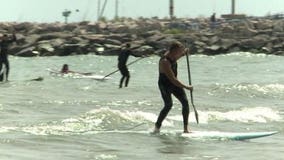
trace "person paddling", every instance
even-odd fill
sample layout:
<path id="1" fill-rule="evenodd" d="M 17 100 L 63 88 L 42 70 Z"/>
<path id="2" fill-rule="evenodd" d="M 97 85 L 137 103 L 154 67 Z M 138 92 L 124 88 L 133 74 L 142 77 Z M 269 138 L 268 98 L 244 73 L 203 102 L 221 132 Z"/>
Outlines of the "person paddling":
<path id="1" fill-rule="evenodd" d="M 159 133 L 162 125 L 163 120 L 164 120 L 171 109 L 173 104 L 172 98 L 172 94 L 179 100 L 182 105 L 182 112 L 184 129 L 184 133 L 189 133 L 190 131 L 188 127 L 189 105 L 187 97 L 184 89 L 191 90 L 194 88 L 190 85 L 186 85 L 181 82 L 177 79 L 177 60 L 179 59 L 186 54 L 188 49 L 184 49 L 186 48 L 179 42 L 177 41 L 172 43 L 169 49 L 161 58 L 159 62 L 159 77 L 158 84 L 162 98 L 164 102 L 164 108 L 161 110 L 159 115 L 155 124 L 154 133 Z"/>
<path id="2" fill-rule="evenodd" d="M 127 43 L 125 49 L 124 47 L 118 57 L 118 68 L 122 76 L 120 80 L 119 88 L 122 88 L 124 80 L 125 80 L 125 87 L 127 87 L 129 82 L 130 76 L 130 74 L 126 64 L 129 57 L 131 55 L 135 56 L 131 50 L 131 48 L 129 47 L 131 47 L 130 43 Z"/>
<path id="3" fill-rule="evenodd" d="M 5 34 L 1 37 L 0 38 L 0 74 L 0 81 L 8 81 L 8 79 L 10 68 L 8 57 L 8 51 L 9 45 L 17 40 L 15 33 L 13 33 L 12 37 L 10 37 L 6 34 Z M 5 70 L 4 68 L 5 66 Z"/>

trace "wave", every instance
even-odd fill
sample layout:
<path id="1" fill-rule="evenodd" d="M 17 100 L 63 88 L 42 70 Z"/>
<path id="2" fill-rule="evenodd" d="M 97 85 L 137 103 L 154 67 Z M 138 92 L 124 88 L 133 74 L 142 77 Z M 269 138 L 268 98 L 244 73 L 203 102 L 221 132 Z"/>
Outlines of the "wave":
<path id="1" fill-rule="evenodd" d="M 274 55 L 270 55 L 262 53 L 257 54 L 249 52 L 231 52 L 233 53 L 223 54 L 212 56 L 200 54 L 201 55 L 197 54 L 198 55 L 192 55 L 192 57 L 198 57 L 202 58 L 203 57 L 215 59 L 217 57 L 234 57 L 232 56 L 241 57 L 250 58 L 257 57 L 261 58 L 272 57 L 277 57 Z"/>
<path id="2" fill-rule="evenodd" d="M 275 97 L 279 97 L 279 96 L 283 95 L 284 91 L 284 84 L 267 84 L 263 85 L 255 84 L 243 83 L 230 85 L 220 84 L 217 83 L 213 88 L 208 94 L 212 95 L 216 95 L 216 94 L 225 92 L 227 94 L 232 93 L 236 93 L 248 95 L 252 97 L 259 95 L 263 95 Z"/>
<path id="3" fill-rule="evenodd" d="M 76 118 L 71 118 L 65 119 L 60 122 L 52 122 L 39 124 L 37 125 L 20 127 L 16 127 L 8 129 L 4 127 L 0 127 L 0 132 L 16 131 L 20 131 L 36 135 L 65 135 L 83 134 L 93 132 L 104 132 L 116 130 L 131 130 L 139 127 L 143 125 L 151 124 L 152 125 L 157 118 L 156 114 L 146 112 L 138 111 L 124 111 L 114 110 L 107 108 L 99 108 L 101 109 L 96 109 L 88 112 L 81 116 Z M 172 123 L 165 119 L 164 125 L 167 126 L 173 125 Z"/>
<path id="4" fill-rule="evenodd" d="M 233 88 L 239 90 L 253 90 L 264 93 L 264 94 L 271 93 L 282 93 L 284 90 L 284 85 L 282 84 L 271 84 L 260 86 L 262 85 L 254 84 L 249 84 L 245 85 L 241 84 L 236 84 L 238 85 L 234 85 Z"/>
<path id="5" fill-rule="evenodd" d="M 262 53 L 257 54 L 249 52 L 234 52 L 233 53 L 218 55 L 216 56 L 227 56 L 225 57 L 230 56 L 242 56 L 247 58 L 254 57 L 263 57 L 261 58 L 270 57 L 274 55 L 269 55 Z"/>
<path id="6" fill-rule="evenodd" d="M 273 121 L 282 121 L 282 117 L 280 116 L 280 112 L 272 110 L 271 108 L 261 107 L 257 107 L 253 108 L 244 108 L 240 110 L 229 111 L 225 112 L 213 111 L 205 111 L 207 112 L 202 111 L 198 111 L 199 115 L 199 122 L 205 124 L 214 121 L 230 121 L 234 122 L 251 123 L 265 123 Z M 169 116 L 169 119 L 178 121 L 182 121 L 182 117 L 178 115 L 174 116 Z M 189 121 L 191 122 L 195 122 L 195 118 L 193 113 L 190 114 Z"/>
<path id="7" fill-rule="evenodd" d="M 203 122 L 215 121 L 231 121 L 236 122 L 251 123 L 265 123 L 273 121 L 282 121 L 282 117 L 280 116 L 280 112 L 276 111 L 272 110 L 274 109 L 263 107 L 257 107 L 253 108 L 244 108 L 240 110 L 237 110 L 225 112 L 221 112 L 211 111 L 203 113 L 203 115 L 202 117 L 206 120 Z"/>
<path id="8" fill-rule="evenodd" d="M 157 115 L 152 113 L 140 111 L 125 111 L 115 110 L 108 108 L 101 108 L 90 111 L 79 117 L 65 119 L 61 121 L 55 121 L 34 125 L 15 127 L 0 127 L 0 133 L 3 133 L 15 131 L 19 131 L 35 135 L 71 135 L 92 133 L 118 131 L 125 131 L 141 129 L 143 130 L 148 129 L 153 127 L 155 122 L 157 118 Z M 283 120 L 279 112 L 265 107 L 258 107 L 254 108 L 245 108 L 238 110 L 224 112 L 214 111 L 199 111 L 199 115 L 200 123 L 206 124 L 213 121 L 227 121 L 247 123 L 265 123 L 273 121 L 281 122 Z M 167 117 L 163 123 L 163 126 L 173 127 L 175 123 L 179 123 L 183 120 L 181 115 L 173 115 Z M 189 119 L 190 123 L 195 123 L 195 118 L 193 113 L 191 113 Z"/>

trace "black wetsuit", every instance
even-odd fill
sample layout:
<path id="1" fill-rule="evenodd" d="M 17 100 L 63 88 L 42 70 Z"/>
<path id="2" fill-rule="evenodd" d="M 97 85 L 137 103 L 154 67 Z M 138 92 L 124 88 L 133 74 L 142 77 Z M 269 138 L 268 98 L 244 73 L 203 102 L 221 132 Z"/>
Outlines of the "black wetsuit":
<path id="1" fill-rule="evenodd" d="M 125 83 L 125 87 L 129 86 L 128 85 L 129 80 L 130 76 L 128 69 L 126 65 L 127 61 L 129 56 L 133 54 L 132 53 L 131 50 L 126 48 L 122 50 L 118 57 L 118 67 L 120 71 L 121 75 L 122 73 L 122 78 L 121 78 L 119 87 L 121 88 L 124 80 L 126 77 Z"/>
<path id="2" fill-rule="evenodd" d="M 156 124 L 155 124 L 157 128 L 160 128 L 162 124 L 163 119 L 164 120 L 168 113 L 171 109 L 173 104 L 171 94 L 172 94 L 181 102 L 182 106 L 182 111 L 184 126 L 188 126 L 189 106 L 188 101 L 184 89 L 177 86 L 172 83 L 164 73 L 159 73 L 159 78 L 158 83 L 162 98 L 163 98 L 164 103 L 164 107 L 161 111 L 157 120 Z M 171 64 L 172 71 L 174 72 L 176 78 L 177 74 L 177 63 L 169 58 L 165 57 L 161 57 L 160 61 L 166 58 Z"/>
<path id="3" fill-rule="evenodd" d="M 16 39 L 15 34 L 12 39 L 2 40 L 0 43 L 0 81 L 4 81 L 4 73 L 6 77 L 6 80 L 8 80 L 8 78 L 10 67 L 8 57 L 8 48 L 11 43 L 15 41 L 16 41 Z M 2 69 L 3 69 L 3 63 L 6 69 L 6 70 L 5 74 Z"/>

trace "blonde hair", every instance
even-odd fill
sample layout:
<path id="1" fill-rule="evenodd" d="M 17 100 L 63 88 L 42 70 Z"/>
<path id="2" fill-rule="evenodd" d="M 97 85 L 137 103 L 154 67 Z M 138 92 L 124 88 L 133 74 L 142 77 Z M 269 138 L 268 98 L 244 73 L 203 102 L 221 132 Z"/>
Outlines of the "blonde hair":
<path id="1" fill-rule="evenodd" d="M 184 46 L 184 45 L 178 41 L 175 41 L 171 43 L 169 50 L 171 52 L 179 48 L 185 47 Z"/>

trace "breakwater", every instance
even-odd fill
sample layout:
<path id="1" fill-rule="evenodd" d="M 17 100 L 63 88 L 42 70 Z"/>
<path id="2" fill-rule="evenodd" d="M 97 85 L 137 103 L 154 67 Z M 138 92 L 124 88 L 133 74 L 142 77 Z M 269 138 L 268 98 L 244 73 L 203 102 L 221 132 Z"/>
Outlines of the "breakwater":
<path id="1" fill-rule="evenodd" d="M 137 19 L 125 18 L 115 20 L 95 22 L 84 22 L 64 24 L 59 22 L 53 23 L 35 23 L 27 22 L 23 23 L 11 22 L 0 22 L 0 34 L 10 34 L 15 30 L 18 41 L 10 46 L 10 55 L 29 57 L 34 56 L 62 56 L 82 54 L 115 55 L 119 53 L 121 46 L 126 43 L 130 42 L 134 51 L 138 56 L 146 54 L 162 54 L 172 40 L 179 40 L 183 42 L 187 42 L 193 54 L 202 54 L 211 55 L 222 54 L 241 51 L 255 53 L 262 53 L 278 55 L 284 55 L 284 19 L 256 18 L 249 18 L 238 20 L 219 20 L 213 24 L 209 20 L 204 18 L 192 19 L 173 19 L 175 20 L 152 18 L 141 18 Z"/>

